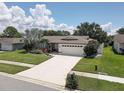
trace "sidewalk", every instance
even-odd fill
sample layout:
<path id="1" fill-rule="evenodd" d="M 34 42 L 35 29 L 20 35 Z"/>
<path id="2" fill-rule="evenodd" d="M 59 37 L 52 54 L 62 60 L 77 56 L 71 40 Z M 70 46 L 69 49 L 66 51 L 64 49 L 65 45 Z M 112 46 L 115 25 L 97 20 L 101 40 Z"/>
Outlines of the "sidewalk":
<path id="1" fill-rule="evenodd" d="M 102 80 L 106 80 L 107 81 L 120 83 L 124 84 L 124 78 L 117 77 L 105 75 L 95 74 L 83 72 L 73 71 L 69 72 L 71 73 L 75 73 L 77 75 L 87 77 L 94 78 Z"/>
<path id="2" fill-rule="evenodd" d="M 0 63 L 2 63 L 14 65 L 20 66 L 31 67 L 32 67 L 36 65 L 23 63 L 19 62 L 15 62 L 11 61 L 0 60 Z"/>

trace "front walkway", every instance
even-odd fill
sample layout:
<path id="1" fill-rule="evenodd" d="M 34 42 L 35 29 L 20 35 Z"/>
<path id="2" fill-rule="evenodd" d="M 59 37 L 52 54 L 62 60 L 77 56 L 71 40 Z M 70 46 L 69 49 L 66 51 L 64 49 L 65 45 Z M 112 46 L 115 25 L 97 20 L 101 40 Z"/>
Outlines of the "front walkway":
<path id="1" fill-rule="evenodd" d="M 66 77 L 67 75 L 71 70 L 78 62 L 81 58 L 81 57 L 70 56 L 58 55 L 53 55 L 54 57 L 38 65 L 37 65 L 34 67 L 25 71 L 21 72 L 17 74 L 15 75 L 17 75 L 29 78 L 43 81 L 58 85 L 63 87 L 64 86 L 65 86 L 66 81 Z"/>
<path id="2" fill-rule="evenodd" d="M 8 64 L 20 66 L 31 67 L 32 67 L 36 65 L 23 63 L 19 62 L 15 62 L 11 61 L 0 60 L 0 63 Z"/>
<path id="3" fill-rule="evenodd" d="M 124 78 L 117 77 L 105 75 L 95 74 L 83 72 L 73 71 L 69 72 L 71 73 L 75 73 L 77 75 L 87 77 L 99 79 L 108 81 L 113 82 L 121 83 L 124 84 Z"/>

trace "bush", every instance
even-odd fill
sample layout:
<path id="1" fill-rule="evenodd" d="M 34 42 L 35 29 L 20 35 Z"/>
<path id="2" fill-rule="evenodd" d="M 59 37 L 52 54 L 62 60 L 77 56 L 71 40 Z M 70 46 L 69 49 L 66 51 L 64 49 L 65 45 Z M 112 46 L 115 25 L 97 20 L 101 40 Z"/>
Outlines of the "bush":
<path id="1" fill-rule="evenodd" d="M 78 81 L 76 76 L 73 72 L 73 74 L 68 74 L 66 82 L 66 87 L 70 89 L 71 90 L 77 89 L 78 87 Z"/>
<path id="2" fill-rule="evenodd" d="M 97 52 L 99 45 L 98 41 L 92 40 L 90 41 L 89 41 L 87 45 L 84 47 L 84 51 L 86 55 L 86 57 L 96 57 L 94 56 L 98 53 Z"/>
<path id="3" fill-rule="evenodd" d="M 30 53 L 37 54 L 42 54 L 43 53 L 42 50 L 36 49 L 35 50 L 31 50 Z"/>

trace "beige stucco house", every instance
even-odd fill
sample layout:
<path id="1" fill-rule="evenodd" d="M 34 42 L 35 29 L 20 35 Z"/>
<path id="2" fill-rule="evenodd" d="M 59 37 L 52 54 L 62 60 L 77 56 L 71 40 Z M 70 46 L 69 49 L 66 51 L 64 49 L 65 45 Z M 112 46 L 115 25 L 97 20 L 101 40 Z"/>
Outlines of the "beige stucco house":
<path id="1" fill-rule="evenodd" d="M 90 40 L 91 40 L 93 39 L 89 38 L 89 36 L 45 36 L 43 37 L 49 41 L 49 46 L 50 44 L 49 48 L 52 52 L 54 52 L 52 51 L 58 52 L 62 54 L 73 55 L 81 56 L 85 55 L 84 51 L 84 47 L 87 45 Z M 98 48 L 98 53 L 101 54 L 102 54 L 103 49 L 103 45 L 100 45 L 99 50 Z"/>
<path id="2" fill-rule="evenodd" d="M 119 53 L 124 53 L 124 35 L 122 34 L 118 34 L 114 36 L 114 40 L 112 41 L 114 41 L 114 45 L 113 46 L 115 50 Z"/>

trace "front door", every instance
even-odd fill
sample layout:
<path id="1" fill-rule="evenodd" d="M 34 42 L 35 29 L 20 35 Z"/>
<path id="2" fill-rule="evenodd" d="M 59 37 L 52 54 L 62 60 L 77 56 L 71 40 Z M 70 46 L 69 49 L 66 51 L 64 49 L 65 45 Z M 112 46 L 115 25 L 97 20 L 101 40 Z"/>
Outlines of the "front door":
<path id="1" fill-rule="evenodd" d="M 56 43 L 52 44 L 52 52 L 58 52 L 58 44 L 54 44 Z"/>

